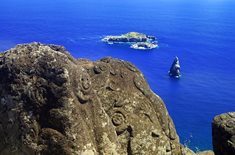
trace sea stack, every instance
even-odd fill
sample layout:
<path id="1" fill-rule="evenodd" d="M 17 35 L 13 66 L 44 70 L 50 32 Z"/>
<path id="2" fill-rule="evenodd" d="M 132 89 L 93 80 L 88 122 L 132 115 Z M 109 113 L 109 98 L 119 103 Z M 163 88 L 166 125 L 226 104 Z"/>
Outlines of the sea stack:
<path id="1" fill-rule="evenodd" d="M 169 72 L 168 72 L 170 77 L 179 78 L 180 78 L 181 74 L 180 73 L 180 67 L 179 58 L 176 56 L 173 62 Z"/>

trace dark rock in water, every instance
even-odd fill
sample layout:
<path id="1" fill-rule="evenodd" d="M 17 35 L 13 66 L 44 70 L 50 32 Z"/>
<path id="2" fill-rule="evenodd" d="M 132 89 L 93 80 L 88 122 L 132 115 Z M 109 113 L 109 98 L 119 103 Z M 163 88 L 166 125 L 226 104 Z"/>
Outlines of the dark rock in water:
<path id="1" fill-rule="evenodd" d="M 169 75 L 170 76 L 176 78 L 180 78 L 181 74 L 180 73 L 180 65 L 178 57 L 175 57 L 174 61 L 173 62 L 169 72 L 168 71 Z"/>
<path id="2" fill-rule="evenodd" d="M 215 155 L 235 155 L 235 112 L 230 112 L 232 113 L 227 113 L 216 116 L 213 121 L 212 126 L 212 127 L 213 147 Z"/>
<path id="3" fill-rule="evenodd" d="M 124 61 L 110 58 L 105 58 L 95 62 L 84 59 L 77 60 L 70 56 L 66 50 L 61 46 L 49 45 L 45 45 L 37 43 L 21 45 L 0 54 L 0 155 L 112 155 L 130 155 L 134 154 L 145 155 L 175 155 L 195 154 L 181 145 L 173 123 L 161 98 L 153 93 L 146 82 L 143 75 L 136 67 L 129 63 Z"/>

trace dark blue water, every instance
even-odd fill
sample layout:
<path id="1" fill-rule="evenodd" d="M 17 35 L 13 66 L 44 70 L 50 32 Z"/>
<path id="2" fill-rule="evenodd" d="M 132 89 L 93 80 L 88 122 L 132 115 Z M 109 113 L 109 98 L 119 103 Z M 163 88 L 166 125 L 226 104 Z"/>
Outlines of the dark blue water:
<path id="1" fill-rule="evenodd" d="M 163 98 L 173 119 L 182 143 L 186 144 L 196 151 L 198 149 L 203 150 L 212 148 L 211 141 L 211 121 L 214 116 L 221 113 L 231 111 L 235 111 L 235 19 L 235 1 L 231 0 L 121 0 L 57 0 L 53 1 L 43 0 L 33 0 L 29 1 L 21 0 L 1 0 L 0 9 L 0 52 L 12 47 L 19 43 L 24 43 L 38 41 L 45 43 L 51 43 L 64 45 L 71 53 L 74 57 L 83 57 L 95 60 L 99 59 L 105 56 L 111 56 L 130 61 L 142 70 L 152 89 Z M 107 45 L 99 41 L 103 36 L 121 34 L 131 31 L 137 31 L 157 36 L 160 48 L 150 51 L 138 51 L 130 49 L 129 46 L 121 45 Z M 173 80 L 167 77 L 167 72 L 176 54 L 180 58 L 182 69 L 182 78 L 179 80 Z"/>

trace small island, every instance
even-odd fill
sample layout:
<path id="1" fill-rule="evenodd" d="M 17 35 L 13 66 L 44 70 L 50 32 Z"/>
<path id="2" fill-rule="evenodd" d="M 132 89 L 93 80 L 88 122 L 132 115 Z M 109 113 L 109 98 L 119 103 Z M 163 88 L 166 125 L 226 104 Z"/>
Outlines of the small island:
<path id="1" fill-rule="evenodd" d="M 136 43 L 130 46 L 132 47 L 130 48 L 142 50 L 149 49 L 153 49 L 157 47 L 158 47 L 157 43 L 153 42 L 138 42 L 140 43 Z"/>
<path id="2" fill-rule="evenodd" d="M 102 39 L 102 41 L 108 43 L 108 44 L 121 43 L 127 43 L 132 45 L 130 47 L 134 49 L 138 49 L 142 50 L 153 49 L 157 47 L 158 47 L 155 36 L 147 35 L 142 33 L 134 32 L 131 32 L 117 36 L 107 36 Z"/>

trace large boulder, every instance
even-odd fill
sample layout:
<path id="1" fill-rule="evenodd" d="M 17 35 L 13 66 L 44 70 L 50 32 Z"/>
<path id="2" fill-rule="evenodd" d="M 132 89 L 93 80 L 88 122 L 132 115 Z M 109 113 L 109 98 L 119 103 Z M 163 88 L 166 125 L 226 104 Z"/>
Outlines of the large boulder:
<path id="1" fill-rule="evenodd" d="M 215 155 L 235 155 L 235 112 L 230 112 L 232 113 L 227 113 L 216 116 L 213 121 L 212 126 L 212 127 L 213 147 Z"/>
<path id="2" fill-rule="evenodd" d="M 0 54 L 0 155 L 99 155 L 130 155 L 134 154 L 145 155 L 182 155 L 185 150 L 181 145 L 173 123 L 161 98 L 152 92 L 145 80 L 143 74 L 133 65 L 125 61 L 109 58 L 105 58 L 95 62 L 83 59 L 75 60 L 62 46 L 49 45 L 45 45 L 38 43 L 19 45 L 17 47 Z"/>

